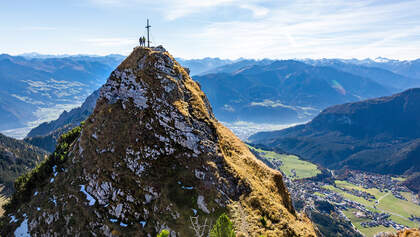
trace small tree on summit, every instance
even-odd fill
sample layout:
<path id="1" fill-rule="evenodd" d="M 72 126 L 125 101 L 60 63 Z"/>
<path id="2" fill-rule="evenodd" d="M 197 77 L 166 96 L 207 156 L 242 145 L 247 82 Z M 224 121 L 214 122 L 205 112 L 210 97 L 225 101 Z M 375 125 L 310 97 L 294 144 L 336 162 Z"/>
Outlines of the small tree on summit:
<path id="1" fill-rule="evenodd" d="M 210 237 L 235 237 L 236 235 L 234 231 L 233 226 L 229 218 L 226 214 L 223 213 L 217 220 L 210 233 Z"/>

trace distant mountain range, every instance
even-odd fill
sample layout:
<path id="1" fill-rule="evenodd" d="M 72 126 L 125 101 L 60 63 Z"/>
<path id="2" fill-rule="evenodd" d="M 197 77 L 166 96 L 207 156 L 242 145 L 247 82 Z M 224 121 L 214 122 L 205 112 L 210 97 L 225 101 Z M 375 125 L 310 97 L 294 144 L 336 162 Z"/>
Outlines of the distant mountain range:
<path id="1" fill-rule="evenodd" d="M 5 130 L 30 126 L 30 123 L 38 123 L 35 121 L 51 120 L 51 117 L 56 117 L 58 111 L 74 107 L 82 103 L 85 98 L 101 85 L 103 84 L 111 71 L 122 60 L 121 56 L 115 55 L 102 57 L 78 56 L 55 58 L 31 58 L 2 54 L 0 57 L 0 130 Z"/>
<path id="2" fill-rule="evenodd" d="M 188 68 L 207 94 L 217 117 L 221 120 L 227 122 L 245 121 L 259 123 L 292 123 L 306 121 L 312 118 L 327 106 L 391 94 L 412 87 L 418 86 L 420 79 L 416 76 L 419 69 L 418 60 L 410 61 L 400 61 L 384 59 L 372 60 L 345 60 L 341 59 L 299 60 L 255 60 L 249 59 L 227 60 L 217 58 L 188 59 L 179 59 L 181 65 Z M 123 59 L 123 55 L 96 56 L 42 55 L 33 53 L 20 56 L 0 55 L 0 131 L 32 126 L 56 117 L 63 110 L 69 110 L 82 102 L 89 94 L 100 86 L 109 75 L 110 71 Z M 23 129 L 23 135 L 28 132 Z"/>
<path id="3" fill-rule="evenodd" d="M 258 133 L 248 138 L 251 142 L 267 146 L 283 152 L 296 154 L 306 159 L 332 169 L 339 169 L 343 167 L 384 174 L 409 175 L 420 170 L 420 88 L 408 90 L 392 96 L 351 103 L 329 107 L 323 111 L 309 123 L 278 131 Z"/>
<path id="4" fill-rule="evenodd" d="M 201 85 L 208 97 L 218 118 L 223 121 L 248 121 L 260 123 L 286 123 L 309 120 L 324 108 L 331 105 L 355 101 L 392 94 L 395 90 L 365 76 L 361 76 L 340 70 L 333 67 L 315 66 L 292 60 L 274 61 L 264 60 L 241 62 L 223 66 L 215 71 L 219 72 L 194 77 Z"/>
<path id="5" fill-rule="evenodd" d="M 180 59 L 182 65 L 189 68 L 193 72 L 205 74 L 193 76 L 201 85 L 203 90 L 208 96 L 216 115 L 220 120 L 229 122 L 242 121 L 247 121 L 259 123 L 292 123 L 311 119 L 323 109 L 331 105 L 361 100 L 386 95 L 417 85 L 420 80 L 405 76 L 380 68 L 372 67 L 374 61 L 325 60 L 305 60 L 305 62 L 290 60 L 277 61 L 268 59 L 262 60 L 242 60 L 234 61 L 206 58 L 205 59 L 187 60 Z M 70 128 L 76 126 L 78 122 L 83 121 L 94 108 L 94 102 L 98 95 L 93 94 L 82 107 L 81 112 L 77 109 L 69 113 L 65 113 L 55 122 L 42 125 L 29 134 L 27 141 L 40 146 L 50 151 L 54 149 L 55 144 L 54 140 L 63 132 L 68 131 L 64 127 Z M 72 123 L 68 118 L 75 119 Z M 403 66 L 407 62 L 401 62 Z M 363 66 L 367 63 L 371 66 Z"/>
<path id="6" fill-rule="evenodd" d="M 344 63 L 360 65 L 371 67 L 381 68 L 395 73 L 409 77 L 416 78 L 420 78 L 420 58 L 415 60 L 406 60 L 402 61 L 398 60 L 383 58 L 379 57 L 381 58 L 371 59 L 359 60 L 355 59 L 345 60 L 340 60 L 344 62 Z"/>
<path id="7" fill-rule="evenodd" d="M 181 65 L 182 65 L 190 70 L 190 75 L 195 75 L 204 74 L 215 69 L 224 65 L 228 65 L 233 63 L 237 61 L 236 60 L 232 60 L 215 58 L 192 59 L 187 59 L 177 58 L 177 59 Z"/>
<path id="8" fill-rule="evenodd" d="M 353 64 L 346 60 L 332 59 L 326 59 L 322 60 L 306 60 L 303 62 L 316 66 L 326 66 L 335 68 L 339 70 L 363 77 L 366 77 L 391 89 L 395 91 L 420 86 L 420 76 L 415 73 L 402 74 L 398 74 L 400 70 L 394 70 L 395 72 L 389 69 L 393 68 L 386 67 L 385 63 L 379 63 L 372 61 L 361 61 L 357 63 Z M 405 64 L 401 62 L 401 66 L 404 66 Z M 420 71 L 420 63 L 418 67 Z"/>

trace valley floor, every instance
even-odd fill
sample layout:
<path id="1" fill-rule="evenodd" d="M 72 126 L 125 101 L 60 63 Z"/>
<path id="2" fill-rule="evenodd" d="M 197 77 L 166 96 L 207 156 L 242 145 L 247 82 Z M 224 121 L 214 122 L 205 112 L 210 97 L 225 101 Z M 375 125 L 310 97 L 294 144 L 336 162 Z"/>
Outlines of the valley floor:
<path id="1" fill-rule="evenodd" d="M 304 208 L 314 209 L 315 203 L 322 201 L 329 201 L 338 211 L 342 219 L 346 221 L 351 221 L 351 224 L 365 236 L 373 236 L 377 233 L 383 231 L 395 232 L 406 227 L 420 227 L 420 202 L 417 196 L 400 183 L 405 179 L 402 177 L 392 177 L 388 175 L 380 175 L 355 171 L 348 171 L 343 174 L 336 175 L 333 171 L 331 177 L 318 179 L 313 177 L 321 173 L 317 166 L 309 162 L 301 160 L 297 157 L 292 155 L 285 155 L 250 147 L 256 156 L 270 166 L 279 170 L 284 174 L 284 178 L 295 203 L 300 201 L 306 203 Z"/>

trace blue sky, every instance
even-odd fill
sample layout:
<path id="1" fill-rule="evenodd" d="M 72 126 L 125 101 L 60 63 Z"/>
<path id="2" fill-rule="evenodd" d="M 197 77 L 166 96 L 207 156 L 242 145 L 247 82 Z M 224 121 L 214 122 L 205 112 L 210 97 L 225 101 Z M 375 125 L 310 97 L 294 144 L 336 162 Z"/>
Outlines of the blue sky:
<path id="1" fill-rule="evenodd" d="M 379 56 L 398 59 L 411 59 L 420 58 L 420 1 L 358 0 L 336 0 L 332 1 L 316 0 L 278 0 L 272 1 L 258 0 L 103 0 L 16 0 L 2 2 L 0 10 L 0 53 L 17 54 L 31 52 L 37 52 L 45 54 L 94 54 L 103 55 L 113 53 L 128 54 L 137 43 L 139 35 L 145 33 L 144 25 L 147 17 L 151 19 L 153 44 L 163 44 L 175 57 L 190 58 L 217 57 L 234 59 L 239 57 L 252 58 L 375 58 Z"/>

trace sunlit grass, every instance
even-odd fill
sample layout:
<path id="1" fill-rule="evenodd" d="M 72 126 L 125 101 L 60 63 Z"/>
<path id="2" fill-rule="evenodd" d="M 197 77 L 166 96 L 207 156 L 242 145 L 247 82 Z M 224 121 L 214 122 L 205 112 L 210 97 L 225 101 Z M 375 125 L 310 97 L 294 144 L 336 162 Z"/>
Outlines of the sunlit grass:
<path id="1" fill-rule="evenodd" d="M 292 179 L 300 179 L 313 177 L 321 173 L 317 166 L 309 162 L 302 160 L 298 157 L 294 155 L 279 154 L 275 152 L 271 151 L 267 151 L 249 146 L 250 149 L 257 151 L 260 155 L 269 160 L 280 160 L 283 164 L 277 168 L 279 169 L 288 177 Z M 295 170 L 297 176 L 294 176 L 292 170 Z"/>
<path id="2" fill-rule="evenodd" d="M 408 178 L 402 177 L 393 177 L 390 179 L 402 182 L 403 182 Z"/>
<path id="3" fill-rule="evenodd" d="M 9 199 L 4 196 L 0 194 L 0 217 L 3 215 L 4 211 L 2 208 L 2 207 L 8 200 Z M 0 192 L 1 194 L 1 190 L 2 191 L 4 187 L 0 185 Z"/>

